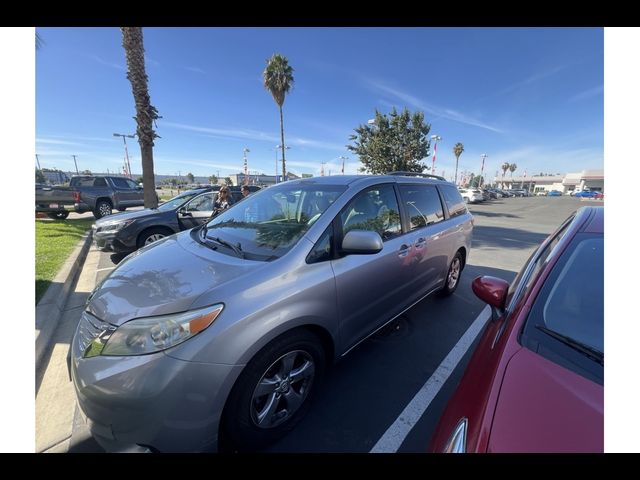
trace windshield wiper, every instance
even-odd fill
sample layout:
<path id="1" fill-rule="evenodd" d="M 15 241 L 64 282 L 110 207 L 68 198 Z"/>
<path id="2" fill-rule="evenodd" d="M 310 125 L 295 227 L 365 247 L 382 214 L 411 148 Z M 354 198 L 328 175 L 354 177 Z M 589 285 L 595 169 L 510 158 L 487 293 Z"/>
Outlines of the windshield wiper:
<path id="1" fill-rule="evenodd" d="M 542 325 L 536 325 L 536 328 L 559 341 L 573 349 L 597 361 L 599 364 L 604 365 L 604 354 L 598 350 L 583 343 L 548 328 Z"/>
<path id="2" fill-rule="evenodd" d="M 243 259 L 245 259 L 245 255 L 243 251 L 242 250 L 240 242 L 236 245 L 235 245 L 219 237 L 206 237 L 218 243 L 231 249 L 239 256 Z M 206 229 L 205 231 L 205 236 L 206 234 Z"/>

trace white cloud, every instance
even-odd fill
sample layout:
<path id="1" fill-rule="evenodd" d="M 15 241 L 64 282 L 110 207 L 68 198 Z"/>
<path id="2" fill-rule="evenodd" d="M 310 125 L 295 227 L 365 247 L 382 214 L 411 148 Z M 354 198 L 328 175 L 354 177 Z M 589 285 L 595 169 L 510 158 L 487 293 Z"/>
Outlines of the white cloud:
<path id="1" fill-rule="evenodd" d="M 604 89 L 602 84 L 598 86 L 594 87 L 577 94 L 570 98 L 568 102 L 573 102 L 583 100 L 595 96 L 603 94 Z"/>
<path id="2" fill-rule="evenodd" d="M 503 133 L 503 130 L 488 124 L 480 120 L 464 114 L 455 110 L 430 104 L 412 95 L 389 86 L 382 83 L 371 80 L 366 80 L 367 84 L 377 90 L 391 95 L 414 107 L 418 108 L 439 117 L 465 124 L 474 126 L 492 131 L 498 133 Z"/>

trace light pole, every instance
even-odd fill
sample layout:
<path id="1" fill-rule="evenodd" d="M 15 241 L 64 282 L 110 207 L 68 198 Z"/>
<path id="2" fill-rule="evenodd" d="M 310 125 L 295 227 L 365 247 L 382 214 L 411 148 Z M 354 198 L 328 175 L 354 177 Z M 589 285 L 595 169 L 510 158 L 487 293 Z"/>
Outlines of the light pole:
<path id="1" fill-rule="evenodd" d="M 243 152 L 244 156 L 244 185 L 249 185 L 248 173 L 247 154 L 247 153 L 251 151 L 247 148 L 244 148 Z"/>
<path id="2" fill-rule="evenodd" d="M 338 158 L 342 160 L 342 165 L 341 172 L 344 176 L 344 164 L 346 159 L 348 159 L 349 158 L 345 156 L 341 156 Z"/>
<path id="3" fill-rule="evenodd" d="M 114 133 L 113 136 L 116 137 L 121 137 L 123 138 L 125 153 L 125 163 L 128 177 L 131 178 L 131 169 L 128 155 L 128 151 L 126 142 L 126 138 L 135 138 L 135 135 L 130 135 Z"/>
<path id="4" fill-rule="evenodd" d="M 79 175 L 79 173 L 76 160 L 76 155 L 70 155 L 73 157 L 76 170 L 76 174 Z"/>
<path id="5" fill-rule="evenodd" d="M 283 149 L 283 145 L 277 145 L 275 149 L 276 149 L 276 183 L 278 183 L 278 158 L 277 153 L 278 149 Z M 291 148 L 292 147 L 286 146 L 284 146 L 284 149 L 287 150 Z M 283 176 L 283 181 L 285 181 L 284 177 Z M 284 153 L 283 151 L 283 155 L 284 157 Z"/>
<path id="6" fill-rule="evenodd" d="M 483 153 L 481 156 L 482 160 L 481 170 L 479 183 L 479 187 L 481 188 L 483 181 L 483 173 L 485 161 L 486 157 L 488 157 L 488 155 Z"/>
<path id="7" fill-rule="evenodd" d="M 443 139 L 442 138 L 442 137 L 438 135 L 432 135 L 431 138 L 434 142 L 434 151 L 432 159 L 432 174 L 435 175 L 436 151 L 437 149 L 437 142 Z"/>
<path id="8" fill-rule="evenodd" d="M 38 154 L 35 154 L 38 167 L 38 170 L 41 170 L 41 166 L 40 166 Z"/>

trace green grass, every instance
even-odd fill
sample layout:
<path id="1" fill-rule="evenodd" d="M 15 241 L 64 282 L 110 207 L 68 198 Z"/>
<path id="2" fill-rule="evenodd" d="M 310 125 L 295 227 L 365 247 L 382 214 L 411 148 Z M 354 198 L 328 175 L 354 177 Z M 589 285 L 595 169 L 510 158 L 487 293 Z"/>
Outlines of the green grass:
<path id="1" fill-rule="evenodd" d="M 58 221 L 48 220 L 36 220 L 36 303 L 40 300 L 63 264 L 86 231 L 90 229 L 92 224 L 96 220 L 92 219 L 79 219 Z"/>

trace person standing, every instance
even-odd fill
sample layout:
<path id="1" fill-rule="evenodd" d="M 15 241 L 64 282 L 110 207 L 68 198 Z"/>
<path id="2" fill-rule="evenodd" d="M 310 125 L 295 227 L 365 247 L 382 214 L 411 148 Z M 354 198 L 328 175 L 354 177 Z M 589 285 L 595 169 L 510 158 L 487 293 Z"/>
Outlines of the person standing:
<path id="1" fill-rule="evenodd" d="M 243 198 L 246 198 L 250 193 L 249 188 L 247 185 L 243 185 L 241 189 L 241 191 Z"/>
<path id="2" fill-rule="evenodd" d="M 214 203 L 214 207 L 213 211 L 214 215 L 219 213 L 229 208 L 233 203 L 230 193 L 230 189 L 226 186 L 220 187 L 220 189 L 215 202 Z"/>

